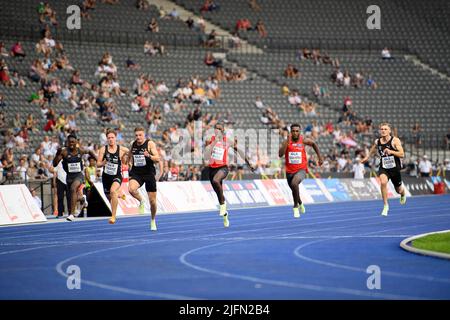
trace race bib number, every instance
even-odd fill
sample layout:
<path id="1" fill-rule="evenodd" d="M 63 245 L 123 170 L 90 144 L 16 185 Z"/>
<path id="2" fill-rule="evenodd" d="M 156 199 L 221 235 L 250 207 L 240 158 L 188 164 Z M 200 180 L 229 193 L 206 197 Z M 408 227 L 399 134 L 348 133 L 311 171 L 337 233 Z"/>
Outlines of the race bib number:
<path id="1" fill-rule="evenodd" d="M 300 152 L 289 152 L 289 163 L 292 164 L 301 164 L 302 162 L 302 153 Z"/>
<path id="2" fill-rule="evenodd" d="M 225 149 L 222 147 L 215 146 L 213 149 L 212 155 L 212 159 L 219 161 L 222 161 L 224 155 Z"/>
<path id="3" fill-rule="evenodd" d="M 146 165 L 146 160 L 144 155 L 136 155 L 132 156 L 134 157 L 134 166 L 138 167 L 142 167 Z"/>
<path id="4" fill-rule="evenodd" d="M 116 175 L 118 171 L 118 164 L 114 164 L 114 163 L 107 162 L 105 168 L 105 173 L 109 175 Z M 144 160 L 145 162 L 145 159 Z"/>
<path id="5" fill-rule="evenodd" d="M 77 173 L 81 172 L 81 163 L 79 162 L 75 162 L 77 163 L 68 163 L 68 172 L 71 173 Z"/>
<path id="6" fill-rule="evenodd" d="M 395 159 L 394 156 L 387 156 L 382 158 L 382 167 L 386 169 L 391 169 L 396 167 Z"/>

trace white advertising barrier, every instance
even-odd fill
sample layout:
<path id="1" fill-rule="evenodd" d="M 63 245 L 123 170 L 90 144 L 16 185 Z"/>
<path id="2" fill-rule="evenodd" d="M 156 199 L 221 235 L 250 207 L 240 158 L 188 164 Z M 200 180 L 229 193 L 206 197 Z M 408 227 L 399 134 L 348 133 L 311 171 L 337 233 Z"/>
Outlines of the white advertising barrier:
<path id="1" fill-rule="evenodd" d="M 216 210 L 216 205 L 210 197 L 199 181 L 181 181 L 179 182 L 162 182 L 157 184 L 157 203 L 158 213 L 169 213 L 193 211 Z M 125 199 L 119 198 L 119 203 L 117 211 L 117 216 L 132 215 L 140 214 L 138 209 L 139 203 L 128 191 L 128 183 L 123 183 L 119 193 L 125 195 Z M 142 198 L 145 202 L 145 213 L 150 213 L 150 206 L 146 190 L 145 185 L 138 189 Z M 102 198 L 111 211 L 110 204 L 103 190 L 102 182 L 96 182 L 94 184 Z"/>
<path id="2" fill-rule="evenodd" d="M 400 196 L 396 191 L 394 185 L 393 185 L 391 180 L 389 180 L 388 185 L 388 198 L 399 198 Z M 380 181 L 378 177 L 376 178 L 372 177 L 370 179 L 373 185 L 374 184 L 380 191 Z M 406 196 L 410 198 L 411 194 L 407 187 L 405 185 L 404 187 Z"/>
<path id="3" fill-rule="evenodd" d="M 285 206 L 293 203 L 292 192 L 287 183 L 286 179 L 259 180 L 225 181 L 223 186 L 228 209 L 236 209 L 250 207 Z M 302 201 L 306 204 L 359 200 L 373 200 L 381 198 L 379 182 L 377 178 L 360 180 L 348 179 L 305 179 L 300 185 L 300 193 Z M 218 209 L 218 203 L 217 198 L 209 182 L 203 181 L 184 181 L 182 182 L 164 182 L 158 183 L 157 205 L 159 213 L 168 213 L 202 211 L 213 211 Z M 139 214 L 138 210 L 139 202 L 128 193 L 128 186 L 125 182 L 121 187 L 121 193 L 125 195 L 125 200 L 119 198 L 118 216 Z M 143 186 L 138 190 L 145 201 L 145 214 L 150 212 L 147 194 Z M 109 208 L 109 203 L 103 191 L 102 185 L 99 181 L 95 186 Z M 391 183 L 388 183 L 388 197 L 393 198 L 399 197 Z M 412 196 L 405 187 L 407 196 Z"/>
<path id="4" fill-rule="evenodd" d="M 46 222 L 47 220 L 45 216 L 32 197 L 31 193 L 25 185 L 21 184 L 22 185 L 8 185 L 0 186 L 0 225 L 25 224 L 39 222 Z"/>

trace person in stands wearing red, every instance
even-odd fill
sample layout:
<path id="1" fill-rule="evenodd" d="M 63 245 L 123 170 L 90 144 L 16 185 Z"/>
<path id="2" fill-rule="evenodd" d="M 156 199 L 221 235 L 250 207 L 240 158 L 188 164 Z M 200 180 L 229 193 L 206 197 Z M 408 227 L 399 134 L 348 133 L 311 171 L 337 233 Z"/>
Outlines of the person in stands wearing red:
<path id="1" fill-rule="evenodd" d="M 309 146 L 313 148 L 318 157 L 318 161 L 319 165 L 322 165 L 323 159 L 321 155 L 317 144 L 312 140 L 308 138 L 304 138 L 300 133 L 300 124 L 292 124 L 290 128 L 291 132 L 287 139 L 282 144 L 279 150 L 279 158 L 285 156 L 285 166 L 287 181 L 289 186 L 292 191 L 294 202 L 293 210 L 295 219 L 300 217 L 299 207 L 302 214 L 306 212 L 306 211 L 300 197 L 299 186 L 301 182 L 305 179 L 308 172 L 308 163 L 306 153 L 305 146 Z"/>
<path id="2" fill-rule="evenodd" d="M 220 206 L 220 214 L 223 218 L 225 227 L 229 226 L 228 212 L 227 211 L 222 185 L 223 180 L 227 177 L 229 172 L 228 167 L 229 162 L 228 157 L 228 150 L 230 147 L 243 158 L 252 171 L 256 169 L 251 165 L 249 160 L 242 151 L 237 148 L 237 138 L 232 145 L 227 140 L 223 124 L 217 123 L 214 128 L 214 134 L 210 139 L 206 141 L 205 158 L 208 161 L 209 177 L 210 182 L 218 198 Z"/>

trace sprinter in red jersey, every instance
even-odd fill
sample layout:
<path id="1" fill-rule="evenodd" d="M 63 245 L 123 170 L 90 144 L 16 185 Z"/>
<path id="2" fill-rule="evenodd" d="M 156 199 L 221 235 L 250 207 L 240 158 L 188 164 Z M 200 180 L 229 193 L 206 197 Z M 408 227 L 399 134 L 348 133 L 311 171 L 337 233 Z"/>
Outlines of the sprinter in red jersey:
<path id="1" fill-rule="evenodd" d="M 250 164 L 249 160 L 242 151 L 237 148 L 237 139 L 234 140 L 233 144 L 230 144 L 224 132 L 224 127 L 222 123 L 217 123 L 214 128 L 214 135 L 206 142 L 205 159 L 208 161 L 209 177 L 210 182 L 218 198 L 220 207 L 220 214 L 223 218 L 225 227 L 229 227 L 228 213 L 226 209 L 226 205 L 222 187 L 222 183 L 229 173 L 228 166 L 228 150 L 230 147 L 243 158 L 252 171 L 256 169 Z"/>
<path id="2" fill-rule="evenodd" d="M 300 198 L 299 187 L 300 182 L 305 179 L 308 172 L 306 151 L 305 146 L 311 146 L 317 154 L 319 165 L 322 165 L 323 160 L 317 145 L 313 140 L 303 137 L 300 133 L 300 124 L 291 124 L 291 132 L 287 139 L 282 144 L 279 150 L 279 157 L 285 156 L 285 163 L 287 182 L 292 191 L 294 202 L 294 206 L 293 210 L 295 219 L 300 217 L 299 208 L 300 208 L 301 213 L 305 213 L 305 208 Z"/>

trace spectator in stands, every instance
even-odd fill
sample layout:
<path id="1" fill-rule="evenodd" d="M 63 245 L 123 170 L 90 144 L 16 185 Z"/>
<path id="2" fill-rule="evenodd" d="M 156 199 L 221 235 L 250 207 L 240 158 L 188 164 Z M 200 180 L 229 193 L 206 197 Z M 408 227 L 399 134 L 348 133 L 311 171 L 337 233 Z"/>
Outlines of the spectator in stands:
<path id="1" fill-rule="evenodd" d="M 156 19 L 157 18 L 152 18 L 148 26 L 148 30 L 152 32 L 153 33 L 158 33 L 159 31 L 159 25 Z"/>
<path id="2" fill-rule="evenodd" d="M 196 25 L 196 26 L 199 30 L 199 31 L 203 33 L 204 32 L 205 32 L 206 23 L 202 15 L 198 18 Z"/>
<path id="3" fill-rule="evenodd" d="M 177 8 L 173 8 L 171 12 L 170 12 L 168 16 L 172 19 L 177 19 L 179 18 L 179 14 L 176 9 Z"/>
<path id="4" fill-rule="evenodd" d="M 213 29 L 209 34 L 206 41 L 205 45 L 208 47 L 215 47 L 219 45 L 220 45 L 220 40 L 217 39 L 217 34 L 215 30 Z"/>
<path id="5" fill-rule="evenodd" d="M 255 29 L 257 30 L 260 37 L 261 38 L 266 38 L 268 34 L 265 26 L 262 20 L 258 20 Z"/>
<path id="6" fill-rule="evenodd" d="M 147 0 L 137 0 L 136 7 L 140 10 L 147 11 L 149 8 L 149 4 Z"/>
<path id="7" fill-rule="evenodd" d="M 421 178 L 422 177 L 430 177 L 430 176 L 432 173 L 432 165 L 427 155 L 424 155 L 420 161 L 419 164 L 418 168 L 419 168 Z"/>
<path id="8" fill-rule="evenodd" d="M 42 202 L 39 196 L 37 196 L 36 189 L 30 189 L 30 190 L 33 200 L 38 207 L 38 208 L 42 208 Z"/>
<path id="9" fill-rule="evenodd" d="M 293 64 L 288 64 L 288 65 L 284 72 L 284 76 L 288 78 L 299 78 L 300 76 L 299 70 L 292 65 Z"/>
<path id="10" fill-rule="evenodd" d="M 375 90 L 376 89 L 378 88 L 378 85 L 372 77 L 371 75 L 368 75 L 367 84 L 368 87 Z"/>
<path id="11" fill-rule="evenodd" d="M 386 47 L 382 50 L 381 55 L 383 60 L 388 60 L 393 59 L 392 54 L 391 56 L 391 51 Z"/>
<path id="12" fill-rule="evenodd" d="M 288 100 L 289 104 L 295 106 L 300 107 L 300 105 L 302 102 L 302 100 L 297 90 L 295 90 L 291 92 L 288 98 Z"/>
<path id="13" fill-rule="evenodd" d="M 351 79 L 350 74 L 348 71 L 345 71 L 343 79 L 343 86 L 346 87 L 350 87 L 351 83 Z"/>
<path id="14" fill-rule="evenodd" d="M 355 162 L 353 165 L 352 171 L 354 174 L 354 179 L 364 179 L 365 171 L 365 169 L 364 164 L 361 163 L 361 159 L 360 157 L 356 157 Z"/>
<path id="15" fill-rule="evenodd" d="M 204 59 L 204 63 L 209 66 L 219 67 L 223 64 L 222 63 L 220 60 L 216 60 L 211 52 L 207 52 Z"/>
<path id="16" fill-rule="evenodd" d="M 257 2 L 257 0 L 248 0 L 248 3 L 249 5 L 252 10 L 257 12 L 261 11 L 261 7 Z"/>
<path id="17" fill-rule="evenodd" d="M 415 123 L 412 129 L 411 128 L 411 133 L 414 140 L 414 142 L 416 146 L 420 146 L 422 141 L 421 142 L 422 134 L 422 129 L 419 123 Z"/>
<path id="18" fill-rule="evenodd" d="M 200 11 L 203 15 L 204 12 L 211 12 L 217 10 L 219 10 L 220 6 L 216 4 L 213 0 L 205 0 L 204 4 L 203 5 L 200 10 Z"/>
<path id="19" fill-rule="evenodd" d="M 21 43 L 20 42 L 16 42 L 12 47 L 10 51 L 10 55 L 13 57 L 18 57 L 22 58 L 22 61 L 26 56 L 26 55 L 23 48 Z"/>
<path id="20" fill-rule="evenodd" d="M 11 79 L 9 74 L 9 70 L 4 60 L 3 59 L 0 63 L 0 83 L 1 83 L 6 86 L 13 86 L 13 83 Z"/>
<path id="21" fill-rule="evenodd" d="M 241 40 L 236 32 L 233 32 L 230 39 L 230 46 L 233 48 L 240 48 L 242 44 L 241 41 Z"/>
<path id="22" fill-rule="evenodd" d="M 21 77 L 17 71 L 14 71 L 11 76 L 10 78 L 11 80 L 11 84 L 16 87 L 22 88 L 26 86 L 26 84 L 25 80 Z"/>
<path id="23" fill-rule="evenodd" d="M 255 105 L 258 109 L 263 110 L 265 109 L 265 107 L 262 101 L 260 96 L 257 96 L 255 101 Z"/>
<path id="24" fill-rule="evenodd" d="M 235 31 L 237 33 L 242 30 L 244 31 L 248 31 L 252 29 L 252 27 L 251 23 L 248 18 L 245 18 L 238 20 L 236 24 Z"/>
<path id="25" fill-rule="evenodd" d="M 9 54 L 5 47 L 4 42 L 0 42 L 0 56 L 5 57 L 9 57 Z"/>
<path id="26" fill-rule="evenodd" d="M 445 170 L 450 172 L 450 159 L 445 159 L 444 162 L 444 168 Z"/>
<path id="27" fill-rule="evenodd" d="M 3 112 L 7 106 L 7 105 L 4 100 L 4 97 L 1 93 L 0 95 L 0 110 Z"/>
<path id="28" fill-rule="evenodd" d="M 193 28 L 194 30 L 195 23 L 192 16 L 191 16 L 184 22 L 187 24 L 188 28 L 192 30 Z"/>
<path id="29" fill-rule="evenodd" d="M 283 95 L 286 96 L 288 96 L 290 94 L 290 90 L 287 84 L 285 82 L 282 86 L 281 90 Z"/>

